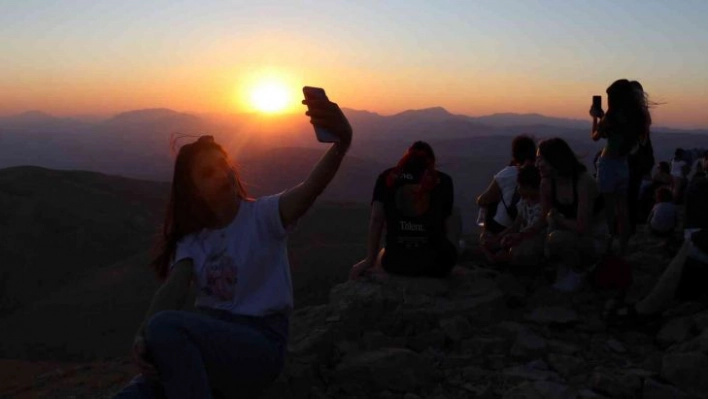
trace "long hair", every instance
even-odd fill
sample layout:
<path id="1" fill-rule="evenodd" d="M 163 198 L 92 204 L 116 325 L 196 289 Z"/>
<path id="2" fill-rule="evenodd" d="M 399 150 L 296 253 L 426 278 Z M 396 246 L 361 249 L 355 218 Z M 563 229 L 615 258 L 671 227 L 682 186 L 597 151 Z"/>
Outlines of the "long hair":
<path id="1" fill-rule="evenodd" d="M 213 225 L 217 222 L 215 214 L 205 201 L 198 193 L 191 174 L 194 163 L 198 155 L 206 151 L 217 151 L 229 159 L 227 152 L 209 136 L 202 136 L 197 140 L 180 148 L 175 161 L 170 195 L 163 224 L 155 246 L 155 255 L 150 265 L 154 270 L 160 280 L 165 280 L 178 243 L 181 239 L 188 235 Z M 246 191 L 236 168 L 231 166 L 233 179 L 239 198 L 248 198 Z"/>
<path id="2" fill-rule="evenodd" d="M 579 175 L 588 169 L 580 162 L 575 154 L 565 140 L 558 137 L 544 140 L 539 143 L 538 148 L 540 154 L 551 167 L 555 170 L 557 175 L 561 177 L 577 179 Z"/>
<path id="3" fill-rule="evenodd" d="M 536 145 L 533 138 L 527 135 L 519 135 L 514 138 L 512 142 L 512 165 L 522 165 L 526 162 L 533 162 L 535 158 L 536 154 Z"/>
<path id="4" fill-rule="evenodd" d="M 404 174 L 410 174 L 419 178 L 420 187 L 416 193 L 421 195 L 430 191 L 438 184 L 438 180 L 435 156 L 431 146 L 427 143 L 422 141 L 416 141 L 404 154 L 395 167 L 388 174 L 386 183 L 388 187 L 392 187 L 395 183 L 397 179 L 401 178 Z"/>
<path id="5" fill-rule="evenodd" d="M 606 90 L 608 97 L 608 109 L 602 123 L 606 129 L 625 135 L 623 152 L 628 153 L 637 142 L 645 140 L 649 135 L 649 127 L 651 124 L 651 118 L 643 89 L 638 82 L 633 83 L 626 79 L 621 79 L 612 83 Z"/>

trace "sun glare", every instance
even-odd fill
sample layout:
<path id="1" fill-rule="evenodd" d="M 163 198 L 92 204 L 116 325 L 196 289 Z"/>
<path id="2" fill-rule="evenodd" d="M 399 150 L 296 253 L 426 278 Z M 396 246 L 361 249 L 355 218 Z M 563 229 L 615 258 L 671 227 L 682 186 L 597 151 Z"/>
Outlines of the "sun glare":
<path id="1" fill-rule="evenodd" d="M 277 81 L 264 81 L 257 84 L 251 89 L 250 98 L 251 106 L 258 111 L 265 113 L 277 113 L 285 111 L 289 107 L 291 100 L 291 96 L 286 85 Z"/>

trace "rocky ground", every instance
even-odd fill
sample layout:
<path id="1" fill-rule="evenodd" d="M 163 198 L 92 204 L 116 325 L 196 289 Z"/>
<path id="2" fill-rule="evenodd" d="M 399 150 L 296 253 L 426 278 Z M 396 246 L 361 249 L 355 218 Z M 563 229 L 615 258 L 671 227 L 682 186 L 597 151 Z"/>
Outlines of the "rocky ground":
<path id="1" fill-rule="evenodd" d="M 551 289 L 548 274 L 541 272 L 523 276 L 497 272 L 468 262 L 469 273 L 444 280 L 394 278 L 346 283 L 333 288 L 329 304 L 302 309 L 295 314 L 287 369 L 265 397 L 272 398 L 403 398 L 681 398 L 708 397 L 708 309 L 698 302 L 672 305 L 657 325 L 627 329 L 610 328 L 603 320 L 602 312 L 615 295 L 611 292 L 601 292 L 588 286 L 576 293 L 563 294 Z M 634 253 L 628 258 L 635 266 L 635 283 L 626 300 L 635 301 L 646 294 L 671 259 L 657 240 L 639 234 L 632 242 Z"/>
<path id="2" fill-rule="evenodd" d="M 550 275 L 542 271 L 520 275 L 496 271 L 471 260 L 463 263 L 469 272 L 442 280 L 391 277 L 344 283 L 333 287 L 327 304 L 298 309 L 292 320 L 292 332 L 285 371 L 265 394 L 264 398 L 388 398 L 405 399 L 428 398 L 695 398 L 708 397 L 708 308 L 699 302 L 671 305 L 656 326 L 626 329 L 611 328 L 601 318 L 603 310 L 614 295 L 588 286 L 573 294 L 558 293 L 550 287 Z M 134 371 L 128 359 L 123 359 L 46 371 L 42 378 L 17 384 L 5 394 L 11 397 L 111 397 Z M 635 283 L 626 300 L 635 301 L 646 294 L 671 259 L 657 240 L 640 233 L 632 242 Z"/>

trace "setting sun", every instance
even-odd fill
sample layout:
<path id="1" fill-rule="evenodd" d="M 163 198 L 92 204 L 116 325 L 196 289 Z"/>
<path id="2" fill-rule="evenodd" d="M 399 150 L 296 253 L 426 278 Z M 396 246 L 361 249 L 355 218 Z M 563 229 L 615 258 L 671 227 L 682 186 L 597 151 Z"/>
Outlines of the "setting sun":
<path id="1" fill-rule="evenodd" d="M 285 111 L 291 103 L 291 96 L 287 87 L 285 84 L 275 81 L 268 81 L 266 82 L 260 82 L 251 89 L 250 98 L 251 105 L 258 111 L 266 113 L 276 113 Z"/>

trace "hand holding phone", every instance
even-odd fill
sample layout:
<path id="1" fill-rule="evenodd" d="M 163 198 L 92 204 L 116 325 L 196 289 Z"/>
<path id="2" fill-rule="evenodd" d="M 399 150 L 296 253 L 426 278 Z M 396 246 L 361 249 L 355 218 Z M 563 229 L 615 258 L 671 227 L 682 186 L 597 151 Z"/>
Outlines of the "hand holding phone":
<path id="1" fill-rule="evenodd" d="M 314 120 L 315 118 L 311 115 L 316 136 L 319 142 L 328 143 L 340 142 L 340 137 L 325 127 L 316 124 Z M 315 87 L 305 86 L 303 90 L 304 97 L 306 101 L 321 101 L 330 102 L 324 90 L 325 89 Z M 313 111 L 313 106 L 308 103 L 308 110 Z"/>
<path id="2" fill-rule="evenodd" d="M 604 116 L 604 112 L 602 108 L 602 97 L 598 95 L 596 95 L 592 97 L 592 106 L 590 110 L 590 115 L 594 118 L 601 118 Z"/>

